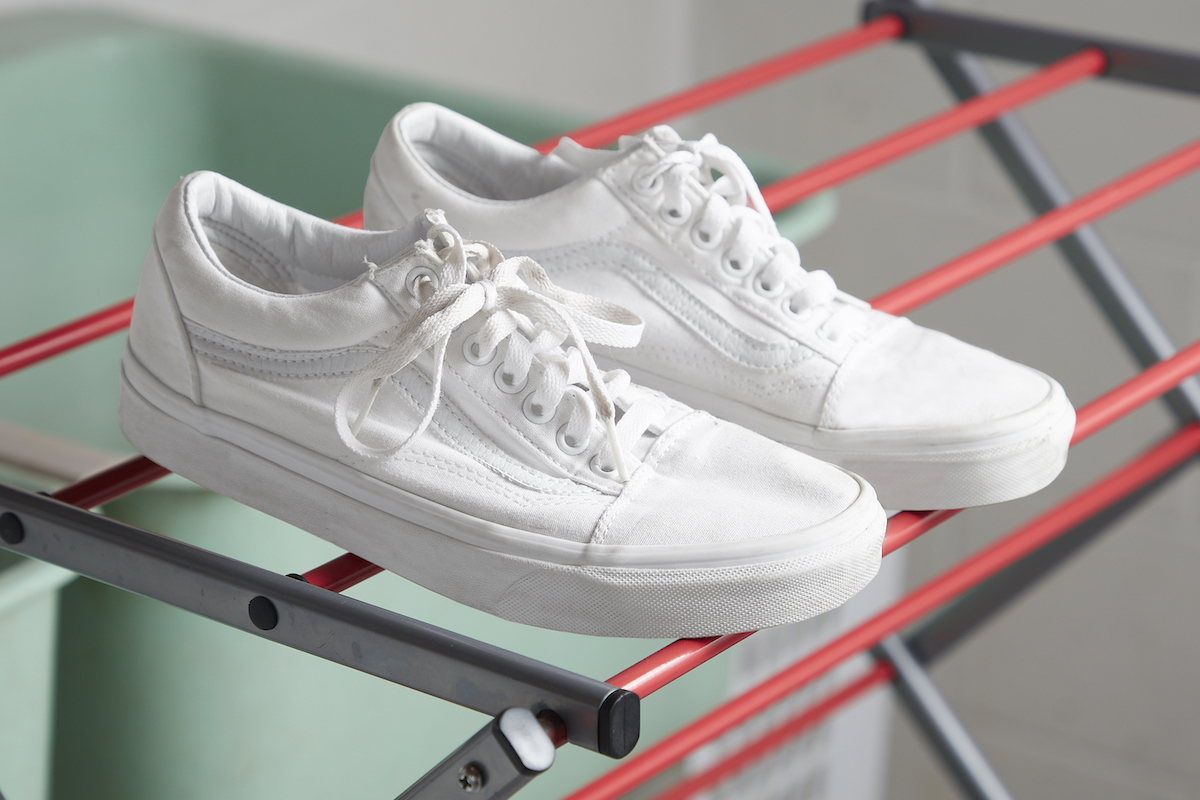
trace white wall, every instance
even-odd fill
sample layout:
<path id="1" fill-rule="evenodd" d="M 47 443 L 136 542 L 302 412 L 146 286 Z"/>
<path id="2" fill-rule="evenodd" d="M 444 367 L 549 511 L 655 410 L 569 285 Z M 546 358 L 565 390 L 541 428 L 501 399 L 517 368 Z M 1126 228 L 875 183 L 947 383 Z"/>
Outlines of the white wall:
<path id="1" fill-rule="evenodd" d="M 1200 691 L 1194 678 L 1200 653 L 1195 567 L 1200 561 L 1200 474 L 1193 469 L 937 667 L 933 673 L 1017 797 L 1200 797 Z M 368 68 L 425 78 L 516 101 L 597 116 L 615 112 L 750 60 L 851 26 L 858 9 L 849 1 L 729 3 L 703 0 L 588 2 L 449 0 L 441 3 L 193 0 L 88 2 Z M 804 250 L 805 264 L 831 271 L 847 289 L 867 297 L 1025 221 L 1029 215 L 988 153 L 974 137 L 961 138 L 845 186 L 835 227 Z M 729 144 L 805 166 L 946 106 L 950 98 L 919 53 L 907 45 L 890 45 L 691 118 L 687 131 L 715 130 Z M 917 319 L 1056 374 L 1080 405 L 1135 373 L 1134 365 L 1061 259 L 1048 248 L 914 315 Z M 1082 192 L 1200 134 L 1200 98 L 1098 82 L 1035 105 L 1026 117 L 1071 186 Z M 1100 228 L 1180 343 L 1200 338 L 1200 176 L 1193 176 L 1105 221 Z M 915 581 L 933 574 L 1098 476 L 1171 429 L 1170 418 L 1158 407 L 1144 410 L 1078 448 L 1059 483 L 1034 498 L 962 515 L 912 546 L 909 564 Z M 953 3 L 958 8 L 1200 51 L 1200 5 L 1192 0 L 1059 0 L 979 0 Z M 905 723 L 900 722 L 893 756 L 890 797 L 933 798 L 956 796 Z M 49 3 L 0 0 L 0 13 L 49 7 Z M 1019 70 L 999 64 L 1005 78 Z"/>

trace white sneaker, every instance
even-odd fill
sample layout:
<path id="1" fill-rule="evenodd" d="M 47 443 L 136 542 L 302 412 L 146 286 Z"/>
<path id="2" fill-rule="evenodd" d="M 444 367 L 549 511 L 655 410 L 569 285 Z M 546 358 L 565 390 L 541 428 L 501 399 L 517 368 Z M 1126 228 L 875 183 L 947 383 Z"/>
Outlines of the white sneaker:
<path id="1" fill-rule="evenodd" d="M 428 103 L 406 107 L 389 123 L 374 154 L 364 202 L 365 225 L 378 230 L 399 227 L 426 206 L 441 207 L 467 235 L 493 241 L 506 252 L 530 255 L 563 287 L 617 302 L 644 317 L 647 335 L 634 351 L 594 350 L 604 364 L 626 368 L 636 381 L 862 475 L 874 486 L 885 508 L 953 508 L 998 502 L 1029 494 L 1050 482 L 1064 466 L 1075 413 L 1060 385 L 1045 375 L 906 320 L 868 309 L 868 304 L 839 291 L 827 272 L 804 272 L 795 245 L 780 237 L 751 174 L 736 154 L 709 135 L 694 143 L 662 125 L 639 137 L 622 137 L 618 151 L 585 149 L 567 138 L 547 157 L 456 113 Z"/>
<path id="2" fill-rule="evenodd" d="M 555 288 L 529 258 L 504 260 L 491 245 L 464 241 L 438 212 L 421 212 L 402 230 L 377 233 L 350 230 L 285 207 L 213 173 L 197 173 L 180 181 L 162 208 L 140 281 L 130 333 L 121 364 L 120 426 L 132 444 L 152 459 L 193 480 L 315 533 L 446 596 L 512 620 L 580 633 L 641 637 L 707 636 L 802 620 L 843 603 L 876 573 L 886 518 L 864 480 L 631 383 L 625 372 L 598 372 L 584 340 L 624 347 L 636 343 L 642 322 L 623 308 Z"/>

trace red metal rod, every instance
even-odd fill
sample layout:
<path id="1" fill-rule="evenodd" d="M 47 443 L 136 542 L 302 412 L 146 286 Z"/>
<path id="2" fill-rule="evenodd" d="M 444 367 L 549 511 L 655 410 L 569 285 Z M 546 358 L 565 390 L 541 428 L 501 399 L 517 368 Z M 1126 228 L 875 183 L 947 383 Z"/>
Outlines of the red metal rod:
<path id="1" fill-rule="evenodd" d="M 949 137 L 992 121 L 1003 114 L 1085 79 L 1101 74 L 1107 68 L 1107 59 L 1099 49 L 1088 48 L 999 89 L 965 101 L 953 108 L 856 149 L 816 167 L 770 185 L 763 190 L 763 198 L 772 211 L 788 207 L 822 190 L 849 180 Z"/>
<path id="2" fill-rule="evenodd" d="M 889 663 L 877 663 L 860 677 L 784 722 L 707 769 L 682 781 L 657 796 L 652 800 L 684 800 L 713 787 L 759 760 L 789 741 L 803 734 L 822 722 L 835 711 L 867 691 L 890 681 L 894 674 L 894 669 Z"/>
<path id="3" fill-rule="evenodd" d="M 748 632 L 714 637 L 678 640 L 664 647 L 611 678 L 607 682 L 635 693 L 644 698 L 684 674 L 750 636 L 754 632 Z"/>
<path id="4" fill-rule="evenodd" d="M 303 573 L 303 578 L 310 584 L 336 592 L 341 592 L 383 571 L 380 567 L 351 553 L 346 553 L 325 564 Z"/>
<path id="5" fill-rule="evenodd" d="M 872 306 L 892 314 L 903 314 L 1040 247 L 1065 236 L 1082 226 L 1153 191 L 1200 167 L 1200 139 L 1040 217 L 873 299 Z"/>
<path id="6" fill-rule="evenodd" d="M 963 509 L 948 509 L 933 511 L 902 511 L 889 519 L 883 545 L 883 556 L 888 555 L 914 540 L 928 531 L 960 513 Z"/>
<path id="7" fill-rule="evenodd" d="M 1076 425 L 1071 444 L 1075 444 L 1092 435 L 1115 421 L 1173 388 L 1189 376 L 1200 371 L 1200 340 L 1179 351 L 1170 358 L 1153 365 L 1142 371 L 1139 375 L 1089 403 L 1078 411 Z"/>
<path id="8" fill-rule="evenodd" d="M 803 732 L 837 708 L 872 686 L 891 679 L 894 670 L 887 663 L 879 663 L 870 674 L 816 705 L 705 771 L 678 784 L 653 800 L 682 800 L 717 784 Z M 1179 383 L 1185 377 L 1200 370 L 1200 342 L 1196 342 L 1169 362 L 1161 362 L 1143 372 L 1138 382 L 1127 383 L 1096 399 L 1080 410 L 1073 445 Z M 962 510 L 942 510 L 918 512 L 902 512 L 890 518 L 884 545 L 884 555 L 891 553 Z M 740 634 L 722 650 L 751 634 Z M 712 639 L 709 646 L 720 645 L 720 639 Z M 819 716 L 805 724 L 806 718 L 815 714 Z M 679 645 L 689 640 L 681 640 L 673 645 Z"/>
<path id="9" fill-rule="evenodd" d="M 1200 340 L 1077 410 L 1076 430 L 1072 441 L 1073 445 L 1124 415 L 1168 391 L 1190 375 L 1200 371 Z M 644 697 L 675 680 L 751 634 L 742 633 L 721 637 L 701 639 L 681 639 L 654 653 L 613 677 L 608 682 L 634 692 Z M 960 509 L 939 511 L 901 512 L 889 520 L 884 542 L 884 555 L 890 553 L 958 513 Z"/>
<path id="10" fill-rule="evenodd" d="M 50 495 L 57 500 L 86 509 L 101 505 L 168 475 L 170 471 L 142 456 L 135 456 L 114 466 L 62 488 Z"/>
<path id="11" fill-rule="evenodd" d="M 133 299 L 128 299 L 115 305 L 14 344 L 0 350 L 0 377 L 36 363 L 73 348 L 118 331 L 128 326 L 132 313 Z"/>
<path id="12" fill-rule="evenodd" d="M 884 611 L 767 680 L 703 716 L 569 796 L 568 800 L 613 800 L 640 785 L 700 747 L 776 703 L 810 681 L 951 600 L 1200 452 L 1200 424 L 1190 423 L 1164 441 L 1057 506 L 915 590 Z"/>
<path id="13" fill-rule="evenodd" d="M 622 114 L 549 139 L 534 146 L 540 152 L 547 153 L 555 147 L 562 136 L 569 137 L 585 147 L 601 147 L 617 140 L 619 136 L 643 130 L 666 120 L 700 109 L 816 66 L 898 37 L 903 33 L 903 25 L 897 16 L 887 15 L 868 22 L 856 28 L 798 48 L 647 104 Z"/>

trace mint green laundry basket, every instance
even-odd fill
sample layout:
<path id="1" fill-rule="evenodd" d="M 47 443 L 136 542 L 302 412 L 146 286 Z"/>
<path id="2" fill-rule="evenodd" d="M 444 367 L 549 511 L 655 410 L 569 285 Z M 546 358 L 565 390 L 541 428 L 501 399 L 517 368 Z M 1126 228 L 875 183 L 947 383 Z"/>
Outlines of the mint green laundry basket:
<path id="1" fill-rule="evenodd" d="M 219 171 L 271 197 L 321 216 L 333 217 L 359 208 L 371 152 L 386 121 L 405 104 L 419 100 L 439 101 L 518 139 L 534 142 L 569 128 L 573 120 L 415 83 L 357 72 L 108 15 L 66 12 L 0 18 L 0 338 L 3 345 L 132 296 L 158 206 L 178 177 L 199 168 Z M 81 579 L 63 590 L 53 736 L 52 797 L 120 800 L 392 797 L 425 772 L 485 722 L 480 715 L 107 586 Z M 319 539 L 174 477 L 107 506 L 105 514 L 283 573 L 303 571 L 339 554 Z M 117 335 L 0 380 L 0 419 L 115 453 L 131 453 L 116 426 L 116 364 L 123 338 Z M 453 603 L 389 574 L 350 591 L 364 600 L 599 678 L 607 678 L 655 649 L 662 643 L 591 638 L 515 626 Z M 724 689 L 725 669 L 719 659 L 663 690 L 644 704 L 642 747 L 715 703 Z M 559 763 L 521 794 L 528 798 L 557 797 L 613 764 L 606 758 L 571 747 L 559 751 Z M 801 235 L 828 218 L 832 208 L 823 197 L 781 220 L 781 227 Z M 0 789 L 8 800 L 41 800 L 43 788 L 9 789 L 0 753 Z M 0 713 L 0 743 L 22 724 Z M 0 709 L 15 687 L 0 683 Z M 50 736 L 50 720 L 41 720 L 42 741 Z M 0 650 L 0 668 L 12 654 Z"/>

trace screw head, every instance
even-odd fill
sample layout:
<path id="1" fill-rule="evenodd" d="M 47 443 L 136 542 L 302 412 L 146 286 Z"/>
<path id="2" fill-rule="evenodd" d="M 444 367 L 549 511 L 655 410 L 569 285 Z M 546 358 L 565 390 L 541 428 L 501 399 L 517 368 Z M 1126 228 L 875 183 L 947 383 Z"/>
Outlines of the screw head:
<path id="1" fill-rule="evenodd" d="M 482 791 L 486 781 L 485 775 L 480 765 L 473 762 L 462 767 L 458 773 L 458 783 L 463 790 L 468 793 L 476 793 Z"/>

